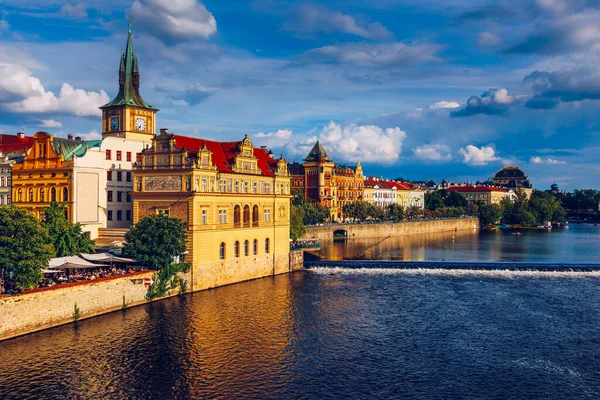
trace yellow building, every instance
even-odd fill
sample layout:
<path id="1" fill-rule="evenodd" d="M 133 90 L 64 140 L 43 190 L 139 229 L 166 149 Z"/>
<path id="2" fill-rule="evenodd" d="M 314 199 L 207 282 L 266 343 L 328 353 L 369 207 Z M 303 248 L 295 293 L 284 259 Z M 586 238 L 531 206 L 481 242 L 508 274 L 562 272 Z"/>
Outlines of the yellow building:
<path id="1" fill-rule="evenodd" d="M 485 186 L 457 186 L 446 189 L 449 191 L 454 191 L 463 195 L 469 202 L 489 204 L 498 204 L 505 198 L 509 198 L 514 199 L 516 196 L 513 190 L 505 188 Z"/>
<path id="2" fill-rule="evenodd" d="M 12 196 L 14 205 L 21 208 L 25 208 L 39 218 L 43 217 L 43 209 L 49 206 L 52 201 L 65 203 L 65 212 L 70 222 L 83 222 L 78 220 L 74 202 L 75 186 L 77 181 L 75 165 L 76 158 L 84 156 L 89 149 L 100 145 L 100 141 L 87 141 L 59 138 L 52 136 L 45 132 L 37 132 L 33 137 L 31 149 L 26 155 L 21 163 L 13 165 Z"/>
<path id="3" fill-rule="evenodd" d="M 193 291 L 289 271 L 289 232 L 290 180 L 287 163 L 283 158 L 273 159 L 264 148 L 254 147 L 247 135 L 241 142 L 218 142 L 172 134 L 161 128 L 161 133 L 152 140 L 152 146 L 142 151 L 140 160 L 134 167 L 134 189 L 132 193 L 134 209 L 134 223 L 151 214 L 164 213 L 182 220 L 188 224 L 187 260 L 192 264 Z"/>

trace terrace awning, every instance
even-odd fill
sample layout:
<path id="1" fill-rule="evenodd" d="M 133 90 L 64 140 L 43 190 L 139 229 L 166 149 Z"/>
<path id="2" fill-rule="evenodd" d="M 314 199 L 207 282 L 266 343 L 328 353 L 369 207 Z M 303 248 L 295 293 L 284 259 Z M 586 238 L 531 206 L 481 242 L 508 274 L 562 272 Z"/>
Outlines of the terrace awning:
<path id="1" fill-rule="evenodd" d="M 137 260 L 130 258 L 123 257 L 117 256 L 111 253 L 86 254 L 81 253 L 80 256 L 86 260 L 93 262 L 116 263 L 136 263 Z"/>
<path id="2" fill-rule="evenodd" d="M 92 268 L 107 267 L 110 265 L 92 263 L 78 256 L 69 256 L 67 257 L 60 257 L 51 259 L 49 263 L 49 269 L 81 269 Z"/>

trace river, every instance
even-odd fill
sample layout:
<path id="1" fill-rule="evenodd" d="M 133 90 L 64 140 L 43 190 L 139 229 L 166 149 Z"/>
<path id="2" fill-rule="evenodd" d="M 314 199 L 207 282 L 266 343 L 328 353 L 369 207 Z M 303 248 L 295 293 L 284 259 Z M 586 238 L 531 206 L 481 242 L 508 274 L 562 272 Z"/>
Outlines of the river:
<path id="1" fill-rule="evenodd" d="M 0 399 L 62 398 L 129 399 L 201 398 L 314 399 L 356 398 L 361 399 L 407 398 L 424 399 L 531 399 L 600 398 L 600 272 L 475 271 L 438 269 L 433 262 L 431 269 L 318 269 L 244 283 L 174 298 L 0 342 Z M 524 232 L 521 237 L 502 232 L 486 233 L 463 232 L 391 238 L 365 251 L 365 258 L 428 261 L 467 261 L 600 263 L 600 228 L 590 225 L 572 225 L 568 230 L 549 232 Z M 359 255 L 379 240 L 366 239 L 340 243 L 323 243 L 323 252 L 334 259 Z"/>

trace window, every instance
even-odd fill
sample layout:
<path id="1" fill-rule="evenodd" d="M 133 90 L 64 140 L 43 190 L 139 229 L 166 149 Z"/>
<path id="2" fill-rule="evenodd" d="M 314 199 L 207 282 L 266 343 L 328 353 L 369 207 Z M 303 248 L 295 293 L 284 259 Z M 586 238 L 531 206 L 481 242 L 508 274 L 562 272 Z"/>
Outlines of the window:
<path id="1" fill-rule="evenodd" d="M 126 180 L 127 182 L 131 182 L 132 180 L 132 174 L 131 172 L 127 172 L 126 175 Z"/>
<path id="2" fill-rule="evenodd" d="M 123 172 L 119 171 L 117 173 L 117 181 L 121 182 L 122 180 L 122 173 Z"/>
<path id="3" fill-rule="evenodd" d="M 34 200 L 34 193 L 32 188 L 30 188 L 29 191 L 29 202 L 33 202 Z"/>
<path id="4" fill-rule="evenodd" d="M 117 193 L 117 202 L 122 202 L 122 193 L 123 192 L 119 191 Z"/>
<path id="5" fill-rule="evenodd" d="M 53 188 L 51 190 L 51 200 L 52 202 L 56 202 L 56 190 L 57 189 Z"/>
<path id="6" fill-rule="evenodd" d="M 5 177 L 0 177 L 0 186 L 5 186 Z"/>
<path id="7" fill-rule="evenodd" d="M 269 209 L 264 209 L 263 214 L 264 223 L 265 222 L 270 222 L 271 220 L 271 210 Z"/>
<path id="8" fill-rule="evenodd" d="M 259 211 L 258 206 L 256 205 L 253 206 L 252 217 L 252 226 L 254 227 L 258 227 Z"/>
<path id="9" fill-rule="evenodd" d="M 207 188 L 207 183 L 206 179 L 202 179 L 202 192 L 206 192 Z"/>
<path id="10" fill-rule="evenodd" d="M 222 242 L 220 245 L 219 256 L 220 259 L 223 260 L 225 259 L 225 243 Z"/>
<path id="11" fill-rule="evenodd" d="M 249 227 L 250 225 L 250 209 L 248 205 L 245 205 L 244 208 L 243 213 L 243 217 L 244 227 Z"/>
<path id="12" fill-rule="evenodd" d="M 68 200 L 69 202 L 69 197 L 68 188 L 63 188 L 63 201 L 67 202 Z"/>
<path id="13" fill-rule="evenodd" d="M 117 220 L 120 221 L 122 220 L 122 210 L 118 210 L 117 213 Z"/>
<path id="14" fill-rule="evenodd" d="M 253 255 L 257 255 L 258 249 L 258 243 L 257 239 L 254 239 L 253 244 Z"/>
<path id="15" fill-rule="evenodd" d="M 112 159 L 111 150 L 108 150 L 108 148 L 105 152 L 106 156 L 106 160 L 110 160 Z"/>
<path id="16" fill-rule="evenodd" d="M 219 224 L 226 224 L 227 222 L 227 211 L 225 210 L 220 210 L 218 211 L 219 219 Z"/>
<path id="17" fill-rule="evenodd" d="M 45 192 L 44 188 L 41 188 L 40 191 L 40 202 L 44 202 L 45 200 Z"/>
<path id="18" fill-rule="evenodd" d="M 113 200 L 113 191 L 108 191 L 107 194 L 107 200 L 108 202 L 112 202 Z"/>
<path id="19" fill-rule="evenodd" d="M 112 171 L 107 171 L 107 179 L 108 181 L 112 181 Z"/>
<path id="20" fill-rule="evenodd" d="M 131 210 L 126 210 L 126 219 L 127 221 L 131 221 L 132 218 L 131 217 L 132 213 Z"/>
<path id="21" fill-rule="evenodd" d="M 110 222 L 111 221 L 113 220 L 113 211 L 111 210 L 109 210 L 107 214 L 107 218 Z"/>
<path id="22" fill-rule="evenodd" d="M 207 225 L 207 210 L 202 210 L 202 225 Z"/>
<path id="23" fill-rule="evenodd" d="M 255 181 L 253 184 L 253 193 L 256 194 L 257 192 L 258 186 L 257 188 L 257 184 Z"/>
<path id="24" fill-rule="evenodd" d="M 241 212 L 240 207 L 239 205 L 235 205 L 234 210 L 234 227 L 240 227 L 240 217 Z"/>
<path id="25" fill-rule="evenodd" d="M 269 254 L 270 248 L 270 241 L 268 237 L 265 241 L 265 253 L 268 254 Z"/>
<path id="26" fill-rule="evenodd" d="M 18 202 L 22 202 L 23 201 L 22 196 L 23 192 L 22 194 L 22 190 L 23 189 L 19 188 L 17 194 Z"/>
<path id="27" fill-rule="evenodd" d="M 158 215 L 162 215 L 169 216 L 169 209 L 156 209 L 156 211 Z"/>
<path id="28" fill-rule="evenodd" d="M 239 182 L 236 181 L 235 184 L 235 192 L 238 193 L 239 193 Z"/>
<path id="29" fill-rule="evenodd" d="M 116 151 L 116 159 L 117 161 L 121 161 L 122 159 L 122 151 Z"/>
<path id="30" fill-rule="evenodd" d="M 244 245 L 244 256 L 248 257 L 247 256 L 249 255 L 249 244 L 248 240 L 245 240 Z"/>
<path id="31" fill-rule="evenodd" d="M 128 192 L 126 195 L 126 200 L 129 204 L 130 203 L 132 202 L 132 198 L 130 194 Z"/>
<path id="32" fill-rule="evenodd" d="M 127 152 L 126 155 L 126 161 L 131 162 L 132 160 L 132 154 L 131 152 Z"/>
<path id="33" fill-rule="evenodd" d="M 0 205 L 4 205 L 4 195 L 1 195 L 0 198 Z"/>
<path id="34" fill-rule="evenodd" d="M 239 253 L 239 241 L 235 241 L 234 246 L 234 254 L 236 258 L 239 258 L 240 254 Z"/>
<path id="35" fill-rule="evenodd" d="M 142 158 L 142 157 L 141 153 L 136 153 L 136 160 L 137 162 L 141 162 Z"/>

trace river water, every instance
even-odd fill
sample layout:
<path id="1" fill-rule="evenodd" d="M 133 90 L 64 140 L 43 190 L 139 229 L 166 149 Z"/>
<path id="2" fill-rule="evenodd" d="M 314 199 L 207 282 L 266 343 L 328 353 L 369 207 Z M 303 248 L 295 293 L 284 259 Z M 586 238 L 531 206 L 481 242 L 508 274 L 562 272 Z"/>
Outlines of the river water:
<path id="1" fill-rule="evenodd" d="M 591 399 L 600 397 L 600 272 L 564 272 L 443 270 L 433 263 L 429 269 L 360 268 L 356 269 L 324 268 L 258 280 L 166 300 L 21 337 L 0 343 L 0 399 L 64 398 L 83 399 L 247 398 L 360 399 L 399 398 L 432 399 Z M 527 232 L 518 237 L 507 233 L 456 233 L 393 238 L 367 250 L 364 257 L 402 260 L 600 263 L 600 231 L 592 225 L 574 225 L 569 230 L 549 232 Z M 323 252 L 334 258 L 356 256 L 377 242 L 376 238 L 340 243 L 323 243 Z"/>

